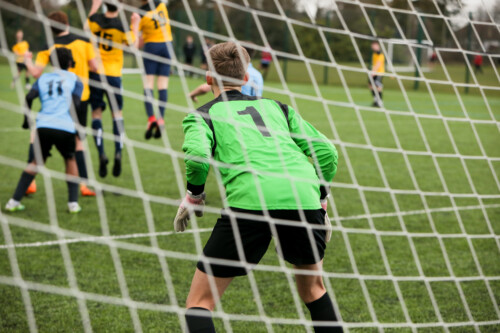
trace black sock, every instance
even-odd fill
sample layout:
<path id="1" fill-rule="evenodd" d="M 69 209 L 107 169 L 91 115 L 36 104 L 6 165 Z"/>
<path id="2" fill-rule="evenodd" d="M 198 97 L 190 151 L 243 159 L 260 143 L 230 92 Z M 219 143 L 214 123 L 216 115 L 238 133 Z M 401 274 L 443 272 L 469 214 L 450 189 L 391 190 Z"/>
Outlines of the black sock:
<path id="1" fill-rule="evenodd" d="M 379 95 L 380 100 L 382 100 L 382 90 L 381 92 L 380 90 Z"/>
<path id="2" fill-rule="evenodd" d="M 165 103 L 167 102 L 168 98 L 168 90 L 166 89 L 161 89 L 163 90 L 158 90 L 158 98 L 161 104 L 160 103 L 159 109 L 160 113 L 160 117 L 163 119 L 164 118 L 165 110 Z"/>
<path id="3" fill-rule="evenodd" d="M 100 157 L 105 154 L 104 153 L 104 146 L 102 134 L 103 133 L 102 120 L 97 118 L 92 120 L 92 129 L 97 133 L 94 133 L 94 139 L 99 153 L 99 157 Z"/>
<path id="4" fill-rule="evenodd" d="M 34 150 L 33 143 L 30 143 L 29 149 L 28 160 L 28 164 L 32 162 L 35 158 L 34 154 Z"/>
<path id="5" fill-rule="evenodd" d="M 211 313 L 208 309 L 197 307 L 190 308 L 186 311 L 185 318 L 187 323 L 188 333 L 215 333 L 215 328 L 211 317 Z M 201 316 L 193 312 L 204 311 L 208 314 L 205 316 Z"/>
<path id="6" fill-rule="evenodd" d="M 333 304 L 327 292 L 324 295 L 315 301 L 306 304 L 306 305 L 310 312 L 312 321 L 337 321 L 336 315 L 334 311 Z M 339 333 L 343 332 L 342 327 L 340 326 L 313 326 L 315 333 Z"/>
<path id="7" fill-rule="evenodd" d="M 372 88 L 371 92 L 374 98 L 376 96 L 375 93 L 375 92 Z"/>
<path id="8" fill-rule="evenodd" d="M 145 98 L 144 100 L 146 112 L 148 119 L 153 116 L 154 116 L 153 105 L 151 101 L 152 101 L 153 97 L 153 90 L 151 89 L 144 89 L 144 94 Z"/>
<path id="9" fill-rule="evenodd" d="M 123 118 L 119 117 L 121 118 L 115 118 L 113 121 L 113 133 L 115 136 L 115 156 L 120 156 L 121 158 L 121 154 L 123 146 L 123 140 L 124 134 L 123 136 L 124 128 L 124 122 Z"/>
<path id="10" fill-rule="evenodd" d="M 79 174 L 80 178 L 84 179 L 88 179 L 87 169 L 86 166 L 85 162 L 84 153 L 83 151 L 76 151 L 75 156 Z"/>
<path id="11" fill-rule="evenodd" d="M 70 182 L 68 179 L 67 183 L 68 191 L 68 202 L 78 202 L 78 183 L 71 180 Z"/>
<path id="12" fill-rule="evenodd" d="M 35 176 L 23 171 L 22 175 L 21 176 L 16 189 L 13 196 L 13 200 L 20 201 L 24 195 L 25 195 L 26 191 L 33 180 Z"/>
<path id="13" fill-rule="evenodd" d="M 25 81 L 27 85 L 28 84 L 30 83 L 30 78 L 29 77 L 25 77 Z"/>

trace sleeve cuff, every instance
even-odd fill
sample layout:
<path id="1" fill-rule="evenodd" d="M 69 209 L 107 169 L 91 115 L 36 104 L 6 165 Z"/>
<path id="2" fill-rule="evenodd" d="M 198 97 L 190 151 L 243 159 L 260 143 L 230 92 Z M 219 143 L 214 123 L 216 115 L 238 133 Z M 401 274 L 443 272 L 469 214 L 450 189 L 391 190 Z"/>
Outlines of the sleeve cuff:
<path id="1" fill-rule="evenodd" d="M 206 184 L 198 185 L 194 185 L 188 182 L 187 183 L 187 190 L 188 190 L 194 195 L 198 195 L 202 193 L 203 193 L 205 185 Z"/>
<path id="2" fill-rule="evenodd" d="M 329 194 L 328 190 L 325 186 L 321 185 L 320 188 L 320 200 L 324 200 L 328 195 Z"/>

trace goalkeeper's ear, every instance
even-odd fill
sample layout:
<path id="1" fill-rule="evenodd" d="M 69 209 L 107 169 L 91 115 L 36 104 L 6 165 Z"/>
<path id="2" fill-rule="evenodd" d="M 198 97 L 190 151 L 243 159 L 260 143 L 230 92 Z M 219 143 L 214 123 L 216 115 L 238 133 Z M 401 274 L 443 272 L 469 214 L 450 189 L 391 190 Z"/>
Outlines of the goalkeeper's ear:
<path id="1" fill-rule="evenodd" d="M 212 86 L 212 85 L 214 81 L 214 80 L 209 71 L 207 71 L 206 74 L 206 83 L 211 86 Z"/>

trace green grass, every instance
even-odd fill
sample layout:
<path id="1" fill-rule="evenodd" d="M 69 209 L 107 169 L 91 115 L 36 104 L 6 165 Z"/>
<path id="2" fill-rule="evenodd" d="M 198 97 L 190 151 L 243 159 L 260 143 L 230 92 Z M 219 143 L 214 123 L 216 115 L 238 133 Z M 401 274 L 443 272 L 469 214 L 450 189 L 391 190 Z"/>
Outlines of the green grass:
<path id="1" fill-rule="evenodd" d="M 289 94 L 265 92 L 265 96 L 295 105 L 303 116 L 337 144 L 340 155 L 339 169 L 332 192 L 336 211 L 329 210 L 337 227 L 325 256 L 325 271 L 332 274 L 329 280 L 343 319 L 350 324 L 373 322 L 363 289 L 369 294 L 378 322 L 390 324 L 407 322 L 395 289 L 400 290 L 412 323 L 436 323 L 438 318 L 430 296 L 431 291 L 444 323 L 469 322 L 459 291 L 462 291 L 474 321 L 498 321 L 480 328 L 485 332 L 499 332 L 500 326 L 488 289 L 493 293 L 496 304 L 500 303 L 500 252 L 497 244 L 500 233 L 500 193 L 491 169 L 500 177 L 500 136 L 497 123 L 473 123 L 464 119 L 500 121 L 500 92 L 492 90 L 484 91 L 491 113 L 476 88 L 465 95 L 460 87 L 458 96 L 446 86 L 431 85 L 439 111 L 434 106 L 430 93 L 422 83 L 419 91 L 412 91 L 412 81 L 404 81 L 408 101 L 395 80 L 386 79 L 385 106 L 395 112 L 385 113 L 370 108 L 371 99 L 364 75 L 345 72 L 350 89 L 346 92 L 332 71 L 329 86 L 320 86 L 320 92 L 328 102 L 326 106 L 312 98 L 316 93 L 297 64 L 290 63 L 288 74 L 289 90 L 307 97 L 291 100 Z M 145 113 L 142 102 L 125 97 L 124 115 L 127 138 L 140 145 L 125 149 L 123 175 L 118 178 L 95 179 L 101 184 L 131 190 L 130 195 L 106 191 L 98 198 L 81 198 L 82 213 L 74 217 L 66 212 L 66 185 L 60 179 L 37 177 L 38 193 L 23 200 L 27 211 L 11 214 L 2 213 L 4 225 L 0 232 L 0 244 L 5 244 L 4 231 L 9 230 L 16 244 L 53 241 L 58 239 L 50 225 L 55 224 L 75 237 L 102 236 L 106 227 L 115 236 L 149 232 L 146 210 L 150 211 L 156 232 L 173 231 L 172 221 L 177 208 L 172 202 L 181 196 L 173 165 L 177 162 L 183 171 L 183 159 L 170 156 L 163 140 L 144 142 Z M 192 233 L 157 237 L 170 273 L 166 281 L 158 256 L 151 252 L 134 250 L 150 248 L 149 237 L 122 239 L 117 250 L 97 242 L 80 242 L 67 244 L 79 290 L 87 295 L 86 305 L 93 330 L 99 332 L 129 332 L 134 330 L 130 309 L 112 301 L 123 297 L 116 269 L 122 269 L 130 297 L 134 301 L 165 306 L 159 310 L 141 307 L 136 311 L 145 332 L 180 332 L 178 314 L 168 311 L 174 298 L 184 307 L 194 267 L 198 246 Z M 83 330 L 77 299 L 69 293 L 70 284 L 61 249 L 58 245 L 15 249 L 21 277 L 30 284 L 29 292 L 38 328 L 41 332 L 78 332 Z M 29 133 L 20 129 L 21 115 L 1 107 L 0 112 L 0 203 L 2 207 L 14 191 L 21 169 L 10 164 L 15 160 L 23 164 L 27 156 Z M 20 287 L 15 284 L 8 252 L 0 248 L 0 332 L 28 332 L 28 324 Z M 260 270 L 258 266 L 254 273 L 265 313 L 268 317 L 299 319 L 285 273 Z M 221 303 L 224 311 L 230 314 L 259 315 L 248 278 L 238 278 L 229 288 Z M 181 122 L 185 114 L 171 107 L 167 111 L 168 141 L 174 151 L 179 152 L 183 141 Z M 9 89 L 11 75 L 7 66 L 0 68 L 0 100 L 18 104 L 16 93 Z M 171 77 L 168 102 L 178 107 L 188 106 L 179 77 Z M 266 332 L 264 323 L 230 321 L 234 332 Z M 207 184 L 208 206 L 215 208 L 222 206 L 213 173 Z M 124 89 L 142 95 L 139 75 L 125 75 Z M 63 172 L 63 159 L 54 151 L 46 166 L 51 170 Z M 198 228 L 212 228 L 218 215 L 213 212 L 198 220 Z M 303 325 L 272 325 L 276 332 L 305 332 Z M 268 266 L 279 266 L 276 252 L 271 247 L 261 263 Z M 486 69 L 481 84 L 498 86 L 498 80 Z M 88 139 L 94 175 L 97 171 L 97 156 L 94 143 Z M 457 283 L 452 279 L 443 254 L 444 249 L 455 277 L 473 277 Z M 449 66 L 452 78 L 462 78 L 463 67 Z M 282 89 L 272 69 L 267 86 Z M 391 281 L 380 250 L 381 245 L 387 256 L 387 263 L 397 283 Z M 455 332 L 474 332 L 472 324 L 449 329 Z M 47 194 L 54 195 L 55 215 L 51 218 Z M 109 113 L 104 116 L 105 131 L 112 131 Z M 215 319 L 217 331 L 225 332 L 223 320 Z M 442 71 L 437 68 L 430 78 L 444 79 Z M 202 81 L 190 78 L 187 82 L 190 90 Z M 442 332 L 441 327 L 429 327 L 418 332 Z M 351 332 L 374 332 L 374 328 L 355 328 Z M 111 156 L 114 143 L 106 140 L 106 150 Z M 415 248 L 421 267 L 417 267 L 410 244 Z M 140 185 L 151 200 L 145 200 L 137 190 Z M 479 141 L 491 162 L 490 166 L 479 149 Z M 462 233 L 461 223 L 470 241 L 463 234 L 454 238 L 446 235 Z M 120 266 L 113 263 L 113 252 L 120 256 Z M 468 196 L 449 198 L 445 191 Z M 200 233 L 202 246 L 210 233 Z M 100 199 L 105 208 L 101 216 L 98 206 Z M 475 259 L 489 282 L 481 277 Z M 408 332 L 412 330 L 399 328 L 386 331 Z M 353 260 L 361 277 L 354 276 Z M 314 68 L 318 81 L 323 70 Z M 135 167 L 138 171 L 138 185 L 133 177 Z M 55 190 L 47 193 L 47 180 Z M 443 235 L 441 245 L 434 231 Z M 452 206 L 476 208 L 453 210 Z M 439 154 L 434 161 L 428 152 Z M 350 93 L 355 105 L 348 105 Z M 429 279 L 427 285 L 418 270 Z M 473 193 L 491 196 L 483 199 Z M 413 236 L 402 235 L 403 228 Z M 468 157 L 461 160 L 457 153 Z M 211 100 L 206 95 L 201 102 Z"/>

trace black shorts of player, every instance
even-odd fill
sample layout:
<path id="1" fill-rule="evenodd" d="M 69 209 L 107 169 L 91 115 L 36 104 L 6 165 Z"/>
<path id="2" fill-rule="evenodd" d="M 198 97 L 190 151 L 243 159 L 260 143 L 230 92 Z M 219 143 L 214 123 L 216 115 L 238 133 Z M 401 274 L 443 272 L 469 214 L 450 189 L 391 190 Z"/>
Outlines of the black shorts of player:
<path id="1" fill-rule="evenodd" d="M 160 43 L 146 43 L 144 46 L 144 52 L 164 59 L 165 60 L 159 61 L 149 58 L 147 55 L 143 57 L 144 66 L 147 75 L 168 76 L 170 75 L 170 61 L 171 57 L 169 52 L 169 48 L 173 48 L 171 42 L 166 43 L 162 42 Z"/>
<path id="2" fill-rule="evenodd" d="M 262 61 L 261 63 L 261 67 L 265 69 L 268 68 L 269 68 L 270 64 L 270 62 L 266 61 Z"/>
<path id="3" fill-rule="evenodd" d="M 48 128 L 38 128 L 35 137 L 34 143 L 34 147 L 38 147 L 39 144 L 44 162 L 49 156 L 51 156 L 50 152 L 54 144 L 60 153 L 64 159 L 69 159 L 75 157 L 75 135 L 76 134 L 60 130 Z"/>
<path id="4" fill-rule="evenodd" d="M 253 266 L 259 262 L 266 252 L 272 239 L 272 234 L 269 222 L 262 219 L 252 219 L 246 216 L 235 218 L 239 233 L 239 237 L 235 238 L 230 217 L 223 214 L 218 220 L 207 243 L 204 248 L 203 252 L 206 258 L 201 260 L 197 264 L 197 268 L 206 273 L 218 277 L 232 277 L 246 275 L 249 268 L 242 266 L 235 239 L 240 237 L 245 257 L 245 262 Z M 296 210 L 270 210 L 269 214 L 274 220 L 280 248 L 276 251 L 288 262 L 295 265 L 305 265 L 314 264 L 323 259 L 326 246 L 325 239 L 326 231 L 322 229 L 304 227 L 301 223 L 300 211 Z M 324 226 L 325 211 L 321 209 L 316 210 L 303 210 L 308 225 Z M 263 212 L 232 208 L 232 212 L 263 216 Z M 230 265 L 211 262 L 211 258 L 235 261 Z M 311 245 L 311 235 L 315 243 Z M 297 223 L 297 227 L 288 223 Z M 284 222 L 289 225 L 280 224 Z"/>
<path id="5" fill-rule="evenodd" d="M 25 64 L 23 63 L 16 63 L 18 71 L 18 72 L 27 71 L 27 68 Z"/>
<path id="6" fill-rule="evenodd" d="M 121 93 L 122 89 L 122 82 L 121 77 L 109 76 L 101 75 L 94 72 L 89 72 L 90 97 L 89 101 L 93 111 L 99 108 L 103 111 L 106 109 L 106 104 L 104 101 L 104 96 L 106 94 L 109 106 L 112 111 L 118 111 L 122 110 L 123 104 L 123 98 Z M 106 90 L 104 83 L 107 83 L 111 88 Z"/>
<path id="7" fill-rule="evenodd" d="M 377 75 L 372 77 L 373 83 L 376 87 L 383 87 L 383 82 L 382 84 L 383 76 L 379 76 Z M 371 86 L 372 82 L 369 77 L 368 82 Z"/>

